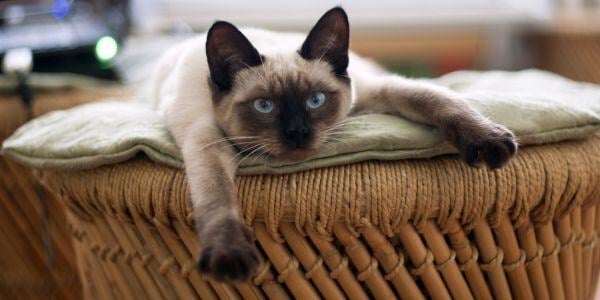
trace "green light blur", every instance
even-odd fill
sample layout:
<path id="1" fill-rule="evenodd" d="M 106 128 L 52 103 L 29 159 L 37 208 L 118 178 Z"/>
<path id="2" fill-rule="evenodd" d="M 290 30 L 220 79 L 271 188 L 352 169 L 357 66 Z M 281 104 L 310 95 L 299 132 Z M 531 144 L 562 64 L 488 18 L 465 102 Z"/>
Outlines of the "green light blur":
<path id="1" fill-rule="evenodd" d="M 95 47 L 95 54 L 98 60 L 102 62 L 106 62 L 109 61 L 115 57 L 118 51 L 118 46 L 119 48 L 117 41 L 113 37 L 109 36 L 104 36 L 98 40 Z"/>

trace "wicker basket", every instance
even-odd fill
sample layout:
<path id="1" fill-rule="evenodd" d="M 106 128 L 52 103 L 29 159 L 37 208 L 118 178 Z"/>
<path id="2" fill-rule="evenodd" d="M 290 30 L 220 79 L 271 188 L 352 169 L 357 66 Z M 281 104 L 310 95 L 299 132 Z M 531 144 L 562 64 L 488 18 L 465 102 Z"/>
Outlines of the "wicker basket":
<path id="1" fill-rule="evenodd" d="M 0 156 L 0 299 L 47 299 L 51 298 L 68 299 L 80 299 L 81 289 L 70 235 L 67 231 L 63 204 L 39 185 L 30 169 L 24 167 L 7 158 Z M 107 89 L 100 91 L 76 89 L 55 89 L 38 92 L 32 106 L 31 115 L 37 116 L 53 110 L 62 109 L 120 93 L 115 90 Z M 0 95 L 0 143 L 28 120 L 28 111 L 17 95 L 7 93 Z"/>
<path id="2" fill-rule="evenodd" d="M 587 140 L 524 148 L 509 166 L 495 172 L 469 167 L 454 157 L 386 162 L 372 161 L 283 175 L 242 176 L 236 181 L 245 221 L 253 228 L 263 260 L 260 270 L 251 282 L 228 285 L 204 277 L 195 269 L 194 257 L 199 248 L 193 229 L 187 185 L 183 171 L 159 165 L 142 156 L 124 163 L 86 171 L 64 172 L 39 172 L 38 177 L 68 205 L 69 227 L 74 238 L 79 266 L 87 299 L 164 299 L 265 298 L 390 299 L 395 298 L 476 299 L 580 299 L 589 298 L 595 289 L 600 257 L 596 244 L 600 221 L 600 137 Z"/>

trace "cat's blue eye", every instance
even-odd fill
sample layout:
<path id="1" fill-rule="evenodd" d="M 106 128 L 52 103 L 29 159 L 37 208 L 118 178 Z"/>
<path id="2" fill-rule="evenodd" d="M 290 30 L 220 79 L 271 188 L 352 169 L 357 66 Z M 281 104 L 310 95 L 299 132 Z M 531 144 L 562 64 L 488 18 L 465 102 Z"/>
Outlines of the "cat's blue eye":
<path id="1" fill-rule="evenodd" d="M 258 111 L 262 113 L 270 113 L 273 109 L 274 105 L 272 101 L 270 100 L 259 98 L 261 99 L 256 99 L 254 102 L 254 108 Z"/>
<path id="2" fill-rule="evenodd" d="M 307 100 L 307 106 L 311 109 L 315 109 L 321 107 L 325 102 L 326 97 L 324 93 L 320 92 L 315 92 L 310 95 Z"/>

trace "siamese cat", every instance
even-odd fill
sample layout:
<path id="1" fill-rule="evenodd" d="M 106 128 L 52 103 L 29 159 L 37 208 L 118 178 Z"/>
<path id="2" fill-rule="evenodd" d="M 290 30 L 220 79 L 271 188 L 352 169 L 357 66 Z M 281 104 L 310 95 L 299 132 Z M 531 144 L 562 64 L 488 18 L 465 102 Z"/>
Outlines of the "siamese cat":
<path id="1" fill-rule="evenodd" d="M 373 63 L 349 51 L 349 24 L 347 15 L 341 7 L 335 7 L 325 13 L 307 35 L 252 29 L 239 29 L 227 22 L 217 20 L 206 33 L 173 47 L 161 59 L 151 80 L 151 96 L 158 110 L 165 116 L 169 130 L 182 151 L 201 248 L 198 261 L 200 271 L 220 281 L 236 282 L 249 280 L 260 266 L 251 231 L 241 221 L 234 179 L 239 158 L 242 154 L 267 155 L 271 158 L 289 161 L 304 160 L 316 154 L 349 115 L 375 113 L 396 115 L 439 128 L 447 140 L 458 149 L 463 159 L 472 166 L 482 162 L 493 169 L 503 166 L 518 151 L 514 135 L 506 128 L 487 119 L 469 107 L 460 96 L 442 87 L 415 81 L 390 73 Z"/>

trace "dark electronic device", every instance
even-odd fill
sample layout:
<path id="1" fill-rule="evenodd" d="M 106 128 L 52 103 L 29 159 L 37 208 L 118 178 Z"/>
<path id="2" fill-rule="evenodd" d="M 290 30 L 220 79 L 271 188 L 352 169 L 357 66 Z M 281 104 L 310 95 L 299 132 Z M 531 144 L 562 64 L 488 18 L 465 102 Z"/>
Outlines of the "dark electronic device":
<path id="1" fill-rule="evenodd" d="M 9 50 L 25 48 L 29 49 L 33 56 L 33 72 L 55 73 L 76 73 L 108 79 L 116 79 L 116 75 L 112 68 L 112 62 L 129 27 L 128 11 L 128 4 L 126 0 L 103 0 L 87 1 L 65 0 L 0 0 L 0 59 L 4 58 Z"/>

